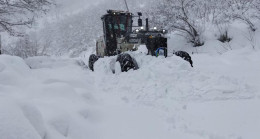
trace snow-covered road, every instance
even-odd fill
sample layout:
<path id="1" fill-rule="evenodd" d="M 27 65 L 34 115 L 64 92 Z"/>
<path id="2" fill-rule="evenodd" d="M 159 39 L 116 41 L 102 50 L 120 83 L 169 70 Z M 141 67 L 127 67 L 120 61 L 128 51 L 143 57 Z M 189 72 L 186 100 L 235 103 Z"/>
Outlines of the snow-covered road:
<path id="1" fill-rule="evenodd" d="M 195 69 L 191 68 L 187 62 L 178 57 L 157 58 L 138 53 L 132 53 L 140 66 L 140 70 L 123 73 L 111 74 L 108 64 L 112 58 L 101 59 L 95 64 L 96 72 L 90 72 L 79 59 L 37 57 L 28 59 L 24 61 L 20 58 L 8 56 L 0 56 L 0 139 L 120 139 L 170 139 L 174 138 L 181 139 L 260 139 L 260 117 L 260 89 L 258 85 L 260 81 L 260 53 L 242 49 L 221 56 L 217 55 L 193 55 Z"/>

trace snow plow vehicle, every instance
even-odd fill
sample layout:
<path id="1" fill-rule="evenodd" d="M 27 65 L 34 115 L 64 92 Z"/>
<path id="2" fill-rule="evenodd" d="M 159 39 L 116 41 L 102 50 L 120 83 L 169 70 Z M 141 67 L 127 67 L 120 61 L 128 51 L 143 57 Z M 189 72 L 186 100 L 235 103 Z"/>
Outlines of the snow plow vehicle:
<path id="1" fill-rule="evenodd" d="M 146 24 L 147 25 L 143 26 L 143 21 L 141 18 L 142 14 L 143 13 L 139 12 L 135 15 L 127 11 L 108 10 L 106 14 L 101 17 L 103 25 L 103 35 L 97 40 L 96 45 L 96 54 L 92 54 L 89 58 L 89 68 L 94 72 L 94 63 L 100 58 L 107 56 L 113 56 L 117 55 L 116 62 L 120 62 L 121 70 L 122 72 L 126 72 L 131 69 L 135 70 L 139 68 L 137 63 L 134 58 L 125 52 L 128 51 L 133 51 L 137 50 L 140 45 L 146 45 L 149 55 L 157 56 L 160 55 L 167 57 L 167 36 L 166 38 L 167 31 L 163 29 L 160 30 L 155 27 L 153 28 L 149 28 L 148 18 L 146 18 Z M 138 18 L 138 21 L 137 25 L 134 25 L 134 18 Z"/>

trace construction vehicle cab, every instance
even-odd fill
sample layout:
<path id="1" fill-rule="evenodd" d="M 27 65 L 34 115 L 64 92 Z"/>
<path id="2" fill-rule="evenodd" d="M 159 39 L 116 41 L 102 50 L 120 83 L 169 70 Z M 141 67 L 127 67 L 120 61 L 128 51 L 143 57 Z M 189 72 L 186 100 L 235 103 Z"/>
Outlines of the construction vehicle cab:
<path id="1" fill-rule="evenodd" d="M 102 56 L 112 56 L 117 54 L 117 48 L 118 38 L 123 38 L 130 32 L 132 32 L 132 14 L 128 12 L 118 11 L 112 10 L 108 10 L 106 14 L 101 17 L 103 25 L 103 32 L 104 36 L 101 37 L 97 42 L 97 55 Z"/>

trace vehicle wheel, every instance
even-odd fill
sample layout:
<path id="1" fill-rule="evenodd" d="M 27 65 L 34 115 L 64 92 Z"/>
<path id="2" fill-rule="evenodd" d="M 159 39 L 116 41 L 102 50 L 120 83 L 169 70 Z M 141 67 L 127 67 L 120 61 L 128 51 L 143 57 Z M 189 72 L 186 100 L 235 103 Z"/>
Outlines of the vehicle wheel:
<path id="1" fill-rule="evenodd" d="M 193 62 L 190 55 L 186 52 L 184 51 L 179 51 L 175 52 L 175 50 L 173 54 L 175 54 L 175 55 L 180 57 L 189 62 L 191 66 L 192 68 L 193 66 Z"/>
<path id="2" fill-rule="evenodd" d="M 130 56 L 131 55 L 124 53 L 126 54 L 121 54 L 117 56 L 119 57 L 117 57 L 116 61 L 120 63 L 121 69 L 122 72 L 126 72 L 130 70 L 131 69 L 135 70 L 139 69 L 138 65 L 135 59 Z"/>
<path id="3" fill-rule="evenodd" d="M 94 71 L 94 63 L 99 59 L 98 56 L 94 55 L 96 54 L 91 54 L 93 55 L 90 55 L 89 60 L 89 69 L 93 71 Z"/>

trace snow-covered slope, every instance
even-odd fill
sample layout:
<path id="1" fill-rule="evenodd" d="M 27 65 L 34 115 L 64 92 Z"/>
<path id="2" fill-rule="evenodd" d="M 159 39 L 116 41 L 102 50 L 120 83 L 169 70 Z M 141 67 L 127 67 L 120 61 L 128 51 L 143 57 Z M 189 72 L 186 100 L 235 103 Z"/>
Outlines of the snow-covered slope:
<path id="1" fill-rule="evenodd" d="M 174 32 L 169 35 L 169 39 L 168 43 L 169 51 L 176 50 L 174 51 L 181 50 L 186 51 L 190 53 L 209 54 L 222 54 L 227 52 L 233 50 L 244 48 L 249 48 L 260 49 L 260 46 L 257 44 L 260 44 L 260 39 L 256 39 L 260 37 L 260 33 L 259 29 L 254 32 L 250 31 L 247 26 L 247 25 L 239 21 L 235 21 L 227 27 L 228 35 L 231 39 L 231 40 L 232 41 L 223 43 L 218 40 L 218 39 L 220 35 L 220 30 L 215 26 L 211 24 L 206 25 L 202 36 L 205 43 L 203 46 L 197 47 L 192 47 L 192 44 L 187 42 L 187 40 L 177 32 Z M 259 22 L 256 27 L 260 28 Z"/>
<path id="2" fill-rule="evenodd" d="M 111 74 L 108 66 L 113 57 L 101 59 L 95 64 L 96 71 L 92 73 L 82 61 L 87 61 L 87 59 L 72 59 L 41 57 L 30 58 L 25 61 L 19 58 L 4 55 L 0 56 L 0 139 L 99 139 L 156 139 L 160 138 L 167 139 L 177 138 L 184 139 L 258 139 L 260 135 L 258 131 L 260 127 L 260 112 L 257 108 L 260 104 L 260 89 L 259 85 L 260 79 L 260 59 L 260 52 L 247 49 L 240 49 L 220 55 L 212 55 L 206 54 L 192 55 L 194 62 L 194 68 L 190 67 L 189 63 L 176 56 L 166 58 L 160 57 L 159 58 L 148 56 L 142 53 L 131 53 L 136 59 L 140 67 L 139 70 L 122 73 Z"/>

